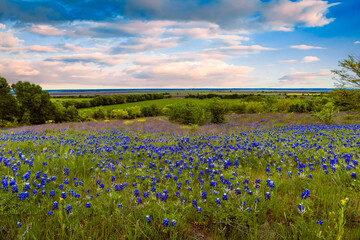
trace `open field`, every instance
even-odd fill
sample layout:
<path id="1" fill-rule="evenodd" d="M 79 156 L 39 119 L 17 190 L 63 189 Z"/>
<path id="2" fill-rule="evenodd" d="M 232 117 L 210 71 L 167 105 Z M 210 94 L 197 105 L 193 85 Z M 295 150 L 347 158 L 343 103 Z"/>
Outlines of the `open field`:
<path id="1" fill-rule="evenodd" d="M 142 107 L 146 107 L 150 106 L 154 104 L 161 108 L 165 107 L 168 105 L 173 105 L 181 103 L 181 104 L 187 102 L 192 102 L 206 106 L 204 105 L 208 104 L 211 100 L 212 99 L 189 99 L 175 98 L 172 98 L 168 99 L 160 99 L 148 101 L 135 102 L 129 103 L 119 104 L 113 105 L 101 106 L 104 110 L 121 109 L 125 109 L 129 107 L 137 106 Z M 233 103 L 237 103 L 241 101 L 238 99 L 223 99 L 224 102 Z M 90 107 L 92 108 L 79 109 L 80 112 L 86 110 L 94 110 L 100 108 L 98 107 Z"/>
<path id="2" fill-rule="evenodd" d="M 131 120 L 37 125 L 3 131 L 0 137 L 0 171 L 2 175 L 0 194 L 0 216 L 1 236 L 6 239 L 25 238 L 68 239 L 238 239 L 360 239 L 360 209 L 358 171 L 360 125 L 353 125 L 358 121 L 357 117 L 342 113 L 336 119 L 337 125 L 320 125 L 308 114 L 248 114 L 227 116 L 227 123 L 221 125 L 185 126 L 169 122 L 163 117 Z"/>

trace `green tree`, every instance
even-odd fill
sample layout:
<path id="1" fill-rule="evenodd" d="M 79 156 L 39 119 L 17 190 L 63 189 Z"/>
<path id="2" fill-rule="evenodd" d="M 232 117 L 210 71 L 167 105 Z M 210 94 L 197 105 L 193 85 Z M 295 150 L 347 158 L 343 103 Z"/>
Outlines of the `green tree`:
<path id="1" fill-rule="evenodd" d="M 336 85 L 340 88 L 360 88 L 360 57 L 349 55 L 347 59 L 338 62 L 340 63 L 338 65 L 342 68 L 339 70 L 333 70 L 331 71 L 335 76 L 336 74 L 335 80 L 337 81 Z"/>
<path id="2" fill-rule="evenodd" d="M 17 116 L 18 112 L 18 104 L 15 97 L 11 94 L 11 89 L 5 78 L 1 77 L 0 78 L 0 114 L 1 126 L 3 127 L 5 124 L 4 120 L 8 120 L 10 121 L 14 119 Z"/>
<path id="3" fill-rule="evenodd" d="M 211 122 L 217 124 L 225 122 L 225 113 L 226 115 L 229 111 L 229 104 L 226 102 L 222 101 L 218 98 L 214 98 L 209 104 L 208 108 L 210 112 L 211 116 Z"/>
<path id="4" fill-rule="evenodd" d="M 55 106 L 50 99 L 50 94 L 42 90 L 42 88 L 38 85 L 33 84 L 26 82 L 19 81 L 15 84 L 11 85 L 16 95 L 16 97 L 20 105 L 20 110 L 22 118 L 26 115 L 29 115 L 29 122 L 32 124 L 40 124 L 45 122 L 50 119 L 54 119 Z"/>

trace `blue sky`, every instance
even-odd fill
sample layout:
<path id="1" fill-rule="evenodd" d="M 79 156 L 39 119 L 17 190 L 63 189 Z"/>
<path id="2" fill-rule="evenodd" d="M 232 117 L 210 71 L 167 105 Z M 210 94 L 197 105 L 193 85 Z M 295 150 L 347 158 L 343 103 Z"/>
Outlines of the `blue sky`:
<path id="1" fill-rule="evenodd" d="M 241 87 L 289 88 L 334 87 L 334 81 L 330 70 L 338 68 L 337 63 L 349 54 L 360 55 L 360 1 L 354 0 L 199 0 L 27 0 L 0 0 L 0 76 L 7 78 L 8 82 L 27 81 L 41 85 L 45 89 L 90 88 L 121 88 L 222 87 L 226 88 Z"/>

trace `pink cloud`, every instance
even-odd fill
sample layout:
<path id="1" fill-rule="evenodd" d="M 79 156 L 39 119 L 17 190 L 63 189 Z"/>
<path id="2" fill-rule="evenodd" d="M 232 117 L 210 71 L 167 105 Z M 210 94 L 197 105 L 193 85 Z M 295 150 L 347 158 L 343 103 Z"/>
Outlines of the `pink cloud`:
<path id="1" fill-rule="evenodd" d="M 248 46 L 240 45 L 233 45 L 235 46 L 230 46 L 222 47 L 214 49 L 210 49 L 206 50 L 206 52 L 219 53 L 233 55 L 237 55 L 256 54 L 262 52 L 260 51 L 277 50 L 273 48 L 269 48 L 258 45 L 252 45 Z"/>
<path id="2" fill-rule="evenodd" d="M 321 59 L 315 56 L 307 56 L 305 57 L 301 60 L 302 63 L 306 63 L 318 61 Z"/>
<path id="3" fill-rule="evenodd" d="M 56 36 L 63 35 L 67 32 L 59 29 L 49 25 L 34 25 L 28 29 L 27 30 L 34 33 L 45 36 Z"/>
<path id="4" fill-rule="evenodd" d="M 18 38 L 13 36 L 12 32 L 8 31 L 10 32 L 0 32 L 0 46 L 7 47 L 14 47 L 16 46 L 21 42 L 23 41 Z"/>
<path id="5" fill-rule="evenodd" d="M 318 49 L 324 49 L 326 48 L 315 46 L 311 46 L 303 44 L 299 45 L 294 45 L 289 48 L 292 48 L 302 50 Z"/>
<path id="6" fill-rule="evenodd" d="M 331 72 L 327 70 L 323 70 L 319 72 L 308 73 L 310 72 L 296 72 L 288 74 L 285 75 L 280 78 L 279 81 L 284 84 L 316 84 L 320 83 L 320 81 L 316 79 L 323 77 L 327 77 L 331 76 Z"/>
<path id="7" fill-rule="evenodd" d="M 26 51 L 35 52 L 52 53 L 57 52 L 57 49 L 53 48 L 55 47 L 48 46 L 32 45 L 32 46 L 14 47 L 0 47 L 0 51 Z"/>

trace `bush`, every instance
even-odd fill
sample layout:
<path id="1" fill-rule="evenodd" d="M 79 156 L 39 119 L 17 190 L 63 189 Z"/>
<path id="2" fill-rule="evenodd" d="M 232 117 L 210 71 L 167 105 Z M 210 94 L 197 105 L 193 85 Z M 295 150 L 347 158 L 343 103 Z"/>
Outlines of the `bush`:
<path id="1" fill-rule="evenodd" d="M 239 102 L 241 103 L 236 103 L 231 105 L 230 107 L 231 111 L 232 111 L 238 114 L 242 114 L 246 113 L 246 109 L 247 105 L 245 102 Z"/>
<path id="2" fill-rule="evenodd" d="M 217 98 L 215 98 L 209 103 L 208 108 L 211 118 L 211 122 L 216 124 L 223 123 L 225 120 L 225 114 L 229 112 L 229 104 L 225 102 L 221 101 Z"/>
<path id="3" fill-rule="evenodd" d="M 135 119 L 133 118 L 141 117 L 141 108 L 138 106 L 134 106 L 132 107 L 126 108 L 126 110 L 128 114 L 130 119 Z"/>
<path id="4" fill-rule="evenodd" d="M 150 106 L 145 106 L 141 108 L 141 112 L 144 117 L 160 116 L 159 115 L 161 114 L 161 110 L 157 105 L 153 104 Z"/>
<path id="5" fill-rule="evenodd" d="M 338 112 L 333 103 L 330 102 L 326 104 L 321 111 L 312 115 L 318 120 L 319 120 L 325 124 L 331 124 L 334 122 L 334 118 L 335 118 L 337 112 Z"/>
<path id="6" fill-rule="evenodd" d="M 97 120 L 101 119 L 105 119 L 106 118 L 104 109 L 103 108 L 99 108 L 95 110 L 94 113 L 94 119 L 98 119 Z"/>
<path id="7" fill-rule="evenodd" d="M 246 112 L 249 113 L 260 113 L 264 111 L 264 107 L 263 103 L 259 102 L 249 102 L 247 105 Z"/>
<path id="8" fill-rule="evenodd" d="M 115 109 L 110 112 L 110 117 L 114 119 L 125 119 L 129 118 L 129 115 L 127 111 L 122 109 Z"/>
<path id="9" fill-rule="evenodd" d="M 81 121 L 93 121 L 94 119 L 94 112 L 91 110 L 85 110 L 80 113 L 80 117 Z"/>
<path id="10" fill-rule="evenodd" d="M 178 104 L 173 107 L 169 112 L 169 119 L 184 124 L 195 124 L 200 125 L 204 123 L 206 119 L 206 114 L 204 108 L 193 102 L 187 102 L 184 104 Z"/>

